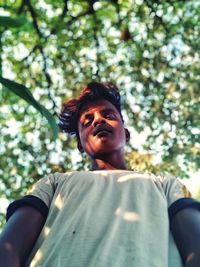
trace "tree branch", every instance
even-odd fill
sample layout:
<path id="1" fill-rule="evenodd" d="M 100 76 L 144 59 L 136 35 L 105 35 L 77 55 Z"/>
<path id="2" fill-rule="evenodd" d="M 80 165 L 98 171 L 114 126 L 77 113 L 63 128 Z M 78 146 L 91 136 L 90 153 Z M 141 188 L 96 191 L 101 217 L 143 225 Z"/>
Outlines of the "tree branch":
<path id="1" fill-rule="evenodd" d="M 37 20 L 36 14 L 29 0 L 24 0 L 24 1 L 27 6 L 33 20 L 33 24 L 37 33 L 40 39 L 41 37 L 42 39 L 42 33 L 41 33 L 38 25 Z"/>
<path id="2" fill-rule="evenodd" d="M 57 115 L 56 108 L 57 108 L 56 104 L 51 94 L 50 89 L 53 83 L 52 84 L 52 80 L 47 70 L 47 62 L 46 57 L 44 53 L 43 48 L 40 44 L 38 47 L 38 48 L 42 56 L 43 60 L 43 72 L 46 78 L 47 84 L 48 84 L 47 89 L 48 87 L 48 96 L 51 101 L 52 101 L 53 107 L 52 107 L 54 111 L 54 115 L 58 116 Z"/>
<path id="3" fill-rule="evenodd" d="M 68 11 L 68 0 L 64 0 L 64 5 L 63 10 L 61 16 L 62 20 L 63 19 Z"/>
<path id="4" fill-rule="evenodd" d="M 25 58 L 24 56 L 24 58 L 20 61 L 26 61 L 38 48 L 39 50 L 39 46 L 37 43 Z"/>
<path id="5" fill-rule="evenodd" d="M 3 30 L 1 30 L 0 33 L 0 76 L 2 76 L 2 59 L 3 49 L 3 45 L 2 40 Z"/>
<path id="6" fill-rule="evenodd" d="M 97 79 L 100 79 L 99 74 L 100 69 L 99 65 L 100 61 L 100 52 L 99 50 L 100 46 L 97 34 L 98 32 L 98 22 L 95 11 L 93 14 L 94 21 L 94 25 L 93 34 L 96 47 L 96 65 L 97 69 L 95 74 L 94 74 Z"/>
<path id="7" fill-rule="evenodd" d="M 19 15 L 23 12 L 25 5 L 26 5 L 24 0 L 21 2 L 21 4 L 18 9 L 17 14 Z"/>
<path id="8" fill-rule="evenodd" d="M 25 61 L 36 49 L 40 49 L 39 50 L 42 56 L 43 62 L 43 72 L 45 76 L 47 82 L 48 96 L 51 101 L 53 105 L 54 115 L 58 115 L 56 113 L 56 104 L 52 96 L 51 95 L 50 89 L 53 83 L 52 84 L 52 80 L 47 70 L 47 61 L 43 48 L 41 44 L 37 44 L 32 50 L 27 57 L 24 58 Z M 35 11 L 30 2 L 30 0 L 23 0 L 23 2 L 20 9 L 21 11 L 23 6 L 23 9 L 25 4 L 27 6 L 32 18 L 34 27 L 37 33 L 40 40 L 41 40 L 45 37 L 43 37 L 38 25 L 36 12 Z"/>

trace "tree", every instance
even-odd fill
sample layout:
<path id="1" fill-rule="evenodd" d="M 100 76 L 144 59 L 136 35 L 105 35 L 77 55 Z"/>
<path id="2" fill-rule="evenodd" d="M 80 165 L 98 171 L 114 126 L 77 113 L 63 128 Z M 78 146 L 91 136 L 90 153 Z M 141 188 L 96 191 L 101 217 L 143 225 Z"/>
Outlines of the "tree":
<path id="1" fill-rule="evenodd" d="M 109 80 L 117 84 L 123 97 L 124 114 L 128 119 L 130 128 L 134 128 L 139 134 L 146 133 L 146 139 L 143 147 L 146 156 L 141 156 L 141 151 L 136 148 L 137 140 L 132 140 L 127 157 L 131 163 L 131 167 L 144 168 L 148 167 L 151 171 L 168 171 L 183 178 L 188 175 L 189 170 L 198 170 L 200 163 L 200 127 L 199 120 L 200 110 L 199 85 L 200 3 L 196 1 L 172 1 L 112 0 L 108 1 L 64 0 L 50 1 L 22 0 L 14 1 L 6 0 L 0 6 L 1 15 L 0 20 L 0 72 L 2 77 L 13 81 L 26 87 L 40 104 L 44 106 L 57 118 L 63 100 L 77 95 L 84 85 L 92 80 Z M 72 138 L 60 133 L 57 140 L 53 141 L 50 129 L 46 121 L 33 107 L 0 84 L 0 121 L 1 125 L 0 148 L 0 198 L 6 198 L 11 201 L 25 194 L 27 190 L 36 180 L 53 171 L 66 171 L 73 168 L 82 168 L 86 163 L 85 159 L 74 165 L 71 159 L 76 147 L 76 142 Z M 161 160 L 155 166 L 152 155 L 159 155 Z"/>

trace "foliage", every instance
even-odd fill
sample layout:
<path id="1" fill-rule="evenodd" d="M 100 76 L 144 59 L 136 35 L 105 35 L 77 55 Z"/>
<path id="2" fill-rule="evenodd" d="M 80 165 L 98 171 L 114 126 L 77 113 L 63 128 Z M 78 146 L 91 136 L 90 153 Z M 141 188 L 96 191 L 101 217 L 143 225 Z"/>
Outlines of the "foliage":
<path id="1" fill-rule="evenodd" d="M 36 101 L 30 92 L 26 87 L 22 85 L 4 78 L 0 77 L 0 83 L 1 83 L 6 87 L 17 95 L 19 96 L 26 101 L 35 108 L 44 116 L 45 116 L 52 128 L 53 132 L 53 136 L 54 140 L 57 138 L 58 132 L 58 127 L 54 118 L 51 114 L 46 108 Z"/>
<path id="2" fill-rule="evenodd" d="M 199 122 L 200 108 L 199 85 L 200 3 L 196 1 L 186 1 L 118 0 L 100 1 L 96 0 L 45 0 L 41 1 L 33 0 L 5 0 L 0 6 L 0 72 L 3 77 L 23 85 L 29 89 L 34 98 L 46 107 L 55 117 L 59 112 L 62 101 L 78 94 L 84 84 L 92 80 L 110 80 L 118 85 L 123 97 L 124 113 L 129 122 L 128 126 L 135 129 L 139 135 L 145 136 L 144 145 L 138 150 L 137 146 L 139 139 L 132 138 L 126 159 L 142 168 L 147 167 L 153 171 L 169 171 L 173 174 L 183 177 L 187 176 L 189 170 L 198 170 L 200 163 L 200 126 Z M 53 143 L 49 128 L 33 107 L 28 105 L 21 99 L 11 92 L 0 86 L 0 120 L 1 126 L 0 145 L 0 199 L 6 198 L 10 201 L 24 194 L 29 186 L 39 178 L 53 171 L 66 171 L 73 168 L 81 169 L 86 165 L 85 160 L 78 163 L 73 159 L 77 157 L 75 140 L 60 133 L 59 140 Z M 148 155 L 159 155 L 161 161 L 154 165 L 152 157 L 136 159 L 142 149 Z M 5 23 L 5 15 L 9 24 Z"/>

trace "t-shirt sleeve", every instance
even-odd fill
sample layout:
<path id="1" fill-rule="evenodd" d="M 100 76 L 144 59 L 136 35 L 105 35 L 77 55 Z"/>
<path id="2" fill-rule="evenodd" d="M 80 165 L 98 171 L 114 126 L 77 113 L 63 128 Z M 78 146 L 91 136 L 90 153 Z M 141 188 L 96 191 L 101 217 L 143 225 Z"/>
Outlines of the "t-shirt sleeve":
<path id="1" fill-rule="evenodd" d="M 200 210 L 200 202 L 192 198 L 192 196 L 188 189 L 186 187 L 178 178 L 169 176 L 165 176 L 162 180 L 163 187 L 167 200 L 168 206 L 168 210 L 170 223 L 176 214 L 181 210 L 187 208 L 192 208 Z"/>
<path id="2" fill-rule="evenodd" d="M 54 179 L 54 175 L 50 175 L 46 177 L 41 179 L 33 185 L 31 189 L 29 190 L 28 191 L 26 196 L 13 202 L 8 206 L 6 218 L 8 220 L 17 209 L 24 206 L 30 206 L 38 210 L 42 215 L 45 219 L 46 219 L 51 202 L 55 191 L 55 187 L 56 187 Z"/>
<path id="3" fill-rule="evenodd" d="M 170 207 L 172 203 L 173 203 L 177 200 L 183 198 L 191 198 L 192 196 L 190 192 L 182 182 L 176 177 L 166 175 L 161 177 L 162 184 L 165 195 L 167 199 L 168 207 Z"/>

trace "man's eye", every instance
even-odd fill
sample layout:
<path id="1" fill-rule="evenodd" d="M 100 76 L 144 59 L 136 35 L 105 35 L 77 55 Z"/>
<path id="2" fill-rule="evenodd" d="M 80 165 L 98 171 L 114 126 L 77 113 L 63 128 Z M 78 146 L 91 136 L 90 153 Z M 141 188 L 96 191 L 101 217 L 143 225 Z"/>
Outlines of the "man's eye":
<path id="1" fill-rule="evenodd" d="M 115 117 L 115 115 L 113 114 L 107 114 L 106 113 L 105 118 L 112 119 L 116 118 Z"/>
<path id="2" fill-rule="evenodd" d="M 82 126 L 85 127 L 89 126 L 91 122 L 91 120 L 86 120 L 88 121 L 83 122 Z"/>

